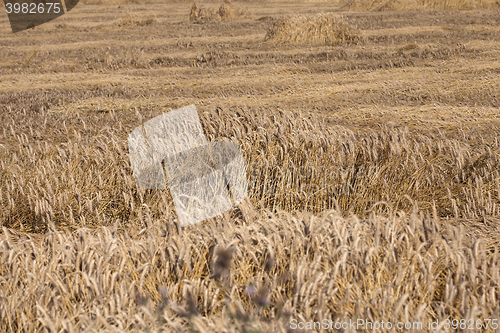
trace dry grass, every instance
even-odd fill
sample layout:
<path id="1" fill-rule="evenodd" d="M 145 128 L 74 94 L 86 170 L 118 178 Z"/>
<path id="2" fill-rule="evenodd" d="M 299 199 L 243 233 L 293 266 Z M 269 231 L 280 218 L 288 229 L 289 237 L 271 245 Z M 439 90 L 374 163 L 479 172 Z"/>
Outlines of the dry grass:
<path id="1" fill-rule="evenodd" d="M 241 9 L 236 6 L 229 0 L 225 0 L 221 5 L 217 11 L 206 7 L 195 2 L 192 6 L 190 12 L 189 18 L 191 22 L 199 23 L 215 21 L 228 21 L 236 19 L 246 15 L 246 11 Z"/>
<path id="2" fill-rule="evenodd" d="M 117 23 L 118 27 L 135 26 L 146 26 L 151 25 L 157 23 L 157 19 L 156 18 L 152 16 L 144 17 L 140 17 L 136 14 L 127 13 L 125 16 L 120 19 Z"/>
<path id="3" fill-rule="evenodd" d="M 282 18 L 273 23 L 266 35 L 265 40 L 276 45 L 338 45 L 348 43 L 356 43 L 359 39 L 359 33 L 352 27 L 345 22 L 341 16 L 331 13 L 322 13 L 314 16 L 294 15 Z"/>
<path id="4" fill-rule="evenodd" d="M 125 5 L 136 4 L 145 3 L 149 3 L 152 1 L 146 0 L 80 0 L 79 4 L 90 5 Z M 154 2 L 157 3 L 166 3 L 170 4 L 185 3 L 189 3 L 193 0 L 158 0 Z"/>
<path id="5" fill-rule="evenodd" d="M 376 132 L 356 133 L 345 127 L 333 125 L 331 119 L 312 113 L 301 116 L 269 110 L 265 113 L 250 109 L 236 112 L 219 110 L 202 113 L 200 118 L 209 141 L 229 140 L 239 144 L 246 158 L 251 200 L 254 206 L 276 210 L 305 210 L 317 212 L 337 207 L 363 216 L 380 200 L 388 201 L 394 211 L 411 209 L 412 204 L 407 195 L 422 209 L 429 211 L 436 208 L 438 216 L 477 219 L 500 215 L 499 144 L 494 137 L 495 133 L 478 135 L 474 140 L 488 142 L 488 146 L 473 146 L 461 140 L 447 138 L 441 133 L 412 133 L 406 128 L 395 129 L 387 126 Z M 71 121 L 62 115 L 42 112 L 28 121 L 22 113 L 6 113 L 3 117 L 6 126 L 0 140 L 5 143 L 0 149 L 2 171 L 0 189 L 1 216 L 3 225 L 29 232 L 44 232 L 51 223 L 58 227 L 68 227 L 108 225 L 118 218 L 125 220 L 134 219 L 142 214 L 145 203 L 153 217 L 172 215 L 168 192 L 137 190 L 131 171 L 126 136 L 141 119 L 132 114 L 117 116 L 114 111 L 111 116 L 75 115 Z M 25 122 L 23 128 L 16 125 L 21 121 Z M 50 124 L 42 128 L 35 123 Z"/>
<path id="6" fill-rule="evenodd" d="M 207 9 L 202 5 L 200 5 L 195 2 L 192 6 L 190 12 L 190 21 L 208 21 L 212 20 L 215 16 L 215 11 L 211 9 Z"/>
<path id="7" fill-rule="evenodd" d="M 414 10 L 468 10 L 490 8 L 500 8 L 500 1 L 496 0 L 373 0 L 369 1 L 359 0 L 348 0 L 343 7 L 353 11 L 391 11 Z"/>
<path id="8" fill-rule="evenodd" d="M 13 235 L 5 229 L 0 238 L 0 298 L 0 327 L 1 331 L 52 332 L 151 331 L 185 332 L 190 329 L 201 332 L 241 331 L 246 332 L 289 332 L 291 319 L 302 321 L 348 321 L 354 317 L 372 321 L 421 323 L 426 326 L 430 320 L 498 318 L 500 277 L 498 273 L 499 255 L 481 239 L 471 240 L 460 227 L 417 213 L 392 215 L 387 217 L 372 215 L 363 221 L 355 217 L 343 218 L 335 211 L 326 211 L 320 215 L 280 213 L 276 215 L 268 212 L 252 218 L 232 217 L 222 218 L 184 229 L 176 228 L 167 217 L 154 221 L 145 228 L 125 228 L 119 223 L 112 227 L 94 230 L 80 229 L 72 233 L 58 231 L 50 232 L 37 241 Z M 491 327 L 483 332 L 493 332 Z"/>

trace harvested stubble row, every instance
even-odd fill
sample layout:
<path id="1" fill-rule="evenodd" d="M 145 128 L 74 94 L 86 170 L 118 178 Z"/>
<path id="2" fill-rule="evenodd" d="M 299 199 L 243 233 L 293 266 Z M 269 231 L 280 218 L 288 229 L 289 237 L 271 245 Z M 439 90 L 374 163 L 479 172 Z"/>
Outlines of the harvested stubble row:
<path id="1" fill-rule="evenodd" d="M 270 43 L 277 45 L 300 45 L 304 44 L 313 45 L 336 45 L 348 43 L 355 43 L 359 41 L 359 32 L 348 24 L 342 17 L 337 14 L 331 13 L 321 13 L 313 16 L 301 15 L 292 15 L 277 20 L 269 29 L 266 35 L 265 40 Z"/>

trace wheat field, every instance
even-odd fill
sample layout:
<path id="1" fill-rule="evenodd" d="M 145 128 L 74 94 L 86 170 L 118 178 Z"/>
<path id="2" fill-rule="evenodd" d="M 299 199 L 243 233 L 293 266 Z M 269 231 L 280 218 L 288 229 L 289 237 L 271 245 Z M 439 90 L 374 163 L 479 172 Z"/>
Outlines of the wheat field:
<path id="1" fill-rule="evenodd" d="M 497 332 L 500 318 L 500 131 L 500 68 L 497 60 L 500 49 L 500 8 L 484 0 L 471 9 L 456 2 L 454 8 L 422 5 L 412 12 L 398 6 L 360 5 L 361 2 L 169 2 L 145 3 L 101 1 L 81 3 L 68 14 L 34 29 L 12 34 L 3 11 L 0 20 L 0 332 L 404 332 Z M 207 141 L 234 142 L 243 150 L 250 193 L 244 202 L 222 215 L 197 224 L 180 228 L 169 190 L 142 190 L 135 185 L 128 152 L 128 134 L 142 123 L 168 111 L 195 103 Z M 342 327 L 342 323 L 357 322 L 385 323 L 385 327 Z"/>

